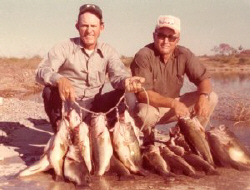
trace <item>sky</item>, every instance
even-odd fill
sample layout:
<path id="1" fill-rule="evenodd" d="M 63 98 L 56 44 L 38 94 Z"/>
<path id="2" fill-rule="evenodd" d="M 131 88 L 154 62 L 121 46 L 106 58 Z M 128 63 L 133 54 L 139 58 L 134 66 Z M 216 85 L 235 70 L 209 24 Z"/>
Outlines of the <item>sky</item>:
<path id="1" fill-rule="evenodd" d="M 250 49 L 250 0 L 91 0 L 87 1 L 83 0 L 0 0 L 0 57 L 31 57 L 37 55 L 43 56 L 56 44 L 69 38 L 79 36 L 75 26 L 80 6 L 87 3 L 93 3 L 102 8 L 105 28 L 100 37 L 100 41 L 108 43 L 116 49 L 120 55 L 129 56 L 133 56 L 141 48 L 153 41 L 152 35 L 157 19 L 159 15 L 173 15 L 179 17 L 181 21 L 181 39 L 179 44 L 188 48 L 197 55 L 210 55 L 214 53 L 210 50 L 221 43 L 227 43 L 232 47 L 237 48 L 241 45 L 244 49 Z"/>

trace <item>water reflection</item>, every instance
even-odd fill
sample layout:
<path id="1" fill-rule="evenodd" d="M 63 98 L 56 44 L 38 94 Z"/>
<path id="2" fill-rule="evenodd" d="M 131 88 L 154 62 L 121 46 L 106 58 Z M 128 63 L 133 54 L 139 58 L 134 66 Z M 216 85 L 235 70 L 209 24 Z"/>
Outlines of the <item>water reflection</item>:
<path id="1" fill-rule="evenodd" d="M 212 81 L 214 90 L 219 93 L 233 93 L 237 94 L 242 97 L 242 95 L 248 95 L 248 94 L 250 91 L 250 75 L 248 74 L 227 74 L 217 73 L 212 75 Z"/>

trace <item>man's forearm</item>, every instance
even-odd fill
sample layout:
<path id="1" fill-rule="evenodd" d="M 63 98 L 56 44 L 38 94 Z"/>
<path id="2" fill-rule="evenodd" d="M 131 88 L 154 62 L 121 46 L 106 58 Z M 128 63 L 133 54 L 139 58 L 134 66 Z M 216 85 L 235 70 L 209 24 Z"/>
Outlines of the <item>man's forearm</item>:
<path id="1" fill-rule="evenodd" d="M 61 78 L 63 77 L 59 74 L 55 72 L 50 68 L 38 68 L 36 71 L 36 81 L 44 85 L 48 85 L 57 86 L 57 81 Z"/>
<path id="2" fill-rule="evenodd" d="M 147 92 L 149 99 L 149 103 L 151 106 L 158 107 L 165 107 L 169 108 L 173 107 L 174 98 L 171 98 L 163 96 L 158 93 L 151 90 L 147 90 Z M 147 97 L 144 91 L 140 91 L 142 92 L 137 93 L 137 98 L 139 102 L 143 103 L 147 103 Z"/>
<path id="3" fill-rule="evenodd" d="M 211 93 L 212 89 L 212 85 L 211 84 L 210 79 L 204 79 L 204 80 L 200 82 L 198 86 L 198 90 L 200 94 L 203 93 L 209 93 L 207 94 Z"/>

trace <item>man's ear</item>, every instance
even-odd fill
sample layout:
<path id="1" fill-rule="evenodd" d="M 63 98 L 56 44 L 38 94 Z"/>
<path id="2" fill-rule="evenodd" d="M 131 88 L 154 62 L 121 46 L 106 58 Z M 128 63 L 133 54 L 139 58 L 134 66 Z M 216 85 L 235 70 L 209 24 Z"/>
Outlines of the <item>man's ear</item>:
<path id="1" fill-rule="evenodd" d="M 101 26 L 101 31 L 105 30 L 104 29 L 104 23 L 102 21 L 100 28 Z"/>
<path id="2" fill-rule="evenodd" d="M 180 38 L 180 33 L 179 36 L 176 42 L 176 44 L 179 44 Z"/>
<path id="3" fill-rule="evenodd" d="M 78 31 L 79 29 L 79 24 L 80 23 L 76 22 L 75 26 Z"/>
<path id="4" fill-rule="evenodd" d="M 156 40 L 155 37 L 156 34 L 157 33 L 153 32 L 153 40 L 155 41 Z"/>

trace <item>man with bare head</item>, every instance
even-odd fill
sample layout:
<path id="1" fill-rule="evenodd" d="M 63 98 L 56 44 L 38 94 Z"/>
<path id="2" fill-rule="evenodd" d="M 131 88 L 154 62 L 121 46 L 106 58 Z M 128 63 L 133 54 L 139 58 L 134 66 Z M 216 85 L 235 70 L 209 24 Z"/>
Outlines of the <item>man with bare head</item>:
<path id="1" fill-rule="evenodd" d="M 104 25 L 102 11 L 97 5 L 91 4 L 86 4 L 80 7 L 77 21 L 75 26 L 79 33 L 79 37 L 72 38 L 53 47 L 39 65 L 36 73 L 37 81 L 45 85 L 43 93 L 44 102 L 45 106 L 45 110 L 49 117 L 54 131 L 55 133 L 57 130 L 56 123 L 61 117 L 62 101 L 67 101 L 76 102 L 86 109 L 91 109 L 96 102 L 100 102 L 104 103 L 103 108 L 108 109 L 116 104 L 124 92 L 124 90 L 131 92 L 135 92 L 141 89 L 141 83 L 145 80 L 140 77 L 131 77 L 129 73 L 122 63 L 118 54 L 111 46 L 105 43 L 98 42 L 98 38 L 104 29 Z M 105 83 L 106 75 L 108 75 L 112 85 L 116 90 L 109 92 L 108 97 L 109 101 L 102 101 L 99 95 Z M 87 115 L 83 113 L 83 118 Z"/>
<path id="2" fill-rule="evenodd" d="M 153 144 L 154 138 L 153 128 L 154 128 L 156 124 L 163 124 L 175 121 L 180 117 L 190 116 L 191 111 L 194 111 L 197 116 L 204 127 L 206 126 L 217 102 L 217 95 L 212 90 L 210 79 L 210 75 L 205 67 L 201 64 L 196 56 L 187 48 L 178 45 L 180 38 L 180 19 L 170 15 L 161 15 L 158 19 L 153 35 L 154 42 L 147 45 L 140 50 L 135 56 L 134 60 L 131 65 L 132 74 L 135 76 L 145 77 L 145 81 L 144 85 L 149 97 L 149 106 L 148 108 L 146 94 L 142 91 L 137 93 L 137 97 L 138 103 L 135 110 L 135 117 L 136 123 L 140 126 L 145 123 L 143 131 L 144 133 L 144 144 Z M 180 91 L 183 85 L 184 79 L 184 75 L 186 74 L 190 81 L 194 83 L 197 87 L 197 91 L 185 94 L 180 96 Z"/>

